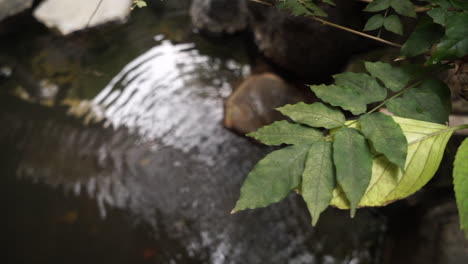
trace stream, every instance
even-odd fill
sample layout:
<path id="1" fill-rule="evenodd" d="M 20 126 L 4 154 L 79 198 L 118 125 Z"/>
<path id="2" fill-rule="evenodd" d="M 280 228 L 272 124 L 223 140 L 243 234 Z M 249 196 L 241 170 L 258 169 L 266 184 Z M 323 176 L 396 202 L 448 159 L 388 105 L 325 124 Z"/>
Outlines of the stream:
<path id="1" fill-rule="evenodd" d="M 121 25 L 110 25 L 64 37 L 54 35 L 32 20 L 27 30 L 10 34 L 0 42 L 0 168 L 2 192 L 7 202 L 7 224 L 2 227 L 7 243 L 9 263 L 318 263 L 377 263 L 387 219 L 374 210 L 361 209 L 355 219 L 350 219 L 348 213 L 331 208 L 323 215 L 317 228 L 313 228 L 305 205 L 299 196 L 292 194 L 284 201 L 267 208 L 230 214 L 238 197 L 241 184 L 256 162 L 271 150 L 226 129 L 222 126 L 224 101 L 231 92 L 234 82 L 247 76 L 251 73 L 249 38 L 242 34 L 231 37 L 209 39 L 193 32 L 186 9 L 169 7 L 161 10 L 143 9 L 134 11 L 129 21 Z"/>

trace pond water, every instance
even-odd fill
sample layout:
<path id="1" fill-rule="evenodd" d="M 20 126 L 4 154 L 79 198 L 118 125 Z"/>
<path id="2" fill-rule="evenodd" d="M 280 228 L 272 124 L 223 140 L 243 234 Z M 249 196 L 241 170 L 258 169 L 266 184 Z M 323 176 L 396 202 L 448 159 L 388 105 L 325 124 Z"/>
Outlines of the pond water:
<path id="1" fill-rule="evenodd" d="M 228 38 L 206 39 L 191 30 L 186 7 L 160 9 L 135 10 L 127 24 L 111 25 L 66 37 L 55 36 L 33 21 L 28 24 L 27 31 L 19 31 L 0 38 L 0 170 L 2 191 L 7 202 L 7 224 L 2 226 L 8 249 L 8 262 L 19 263 L 377 263 L 380 256 L 379 250 L 385 229 L 385 218 L 369 210 L 361 210 L 355 220 L 350 220 L 347 213 L 331 208 L 323 215 L 317 229 L 312 228 L 305 204 L 294 194 L 284 201 L 268 208 L 229 215 L 238 197 L 241 183 L 256 162 L 270 150 L 222 127 L 224 99 L 232 92 L 232 83 L 250 74 L 249 38 L 243 35 Z"/>

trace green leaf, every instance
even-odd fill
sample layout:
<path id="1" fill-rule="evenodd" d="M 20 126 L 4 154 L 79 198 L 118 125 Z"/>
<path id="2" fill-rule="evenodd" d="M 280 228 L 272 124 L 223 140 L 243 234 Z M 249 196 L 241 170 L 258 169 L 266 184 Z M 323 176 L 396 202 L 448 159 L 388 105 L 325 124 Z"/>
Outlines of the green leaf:
<path id="1" fill-rule="evenodd" d="M 384 22 L 384 17 L 380 14 L 376 14 L 369 19 L 364 27 L 363 31 L 371 31 L 382 27 Z"/>
<path id="2" fill-rule="evenodd" d="M 403 131 L 408 142 L 408 153 L 404 172 L 395 165 L 388 161 L 386 157 L 381 155 L 374 158 L 372 168 L 372 176 L 368 187 L 359 204 L 360 207 L 371 206 L 383 206 L 400 199 L 403 199 L 417 191 L 421 188 L 433 177 L 439 166 L 447 143 L 453 132 L 448 126 L 432 123 L 398 117 L 393 116 L 393 119 L 399 124 Z M 334 196 L 330 204 L 342 209 L 349 209 L 349 204 L 343 191 L 335 187 Z"/>
<path id="3" fill-rule="evenodd" d="M 410 118 L 425 121 L 444 124 L 449 121 L 447 120 L 451 110 L 451 105 L 450 90 L 443 81 L 433 79 L 431 80 L 427 80 L 419 87 L 413 88 L 407 91 L 402 97 L 396 98 L 388 102 L 386 105 L 389 111 L 398 116 Z"/>
<path id="4" fill-rule="evenodd" d="M 364 194 L 369 184 L 372 173 L 372 155 L 368 144 L 365 138 L 357 129 L 351 128 L 341 128 L 334 134 L 333 151 L 333 158 L 336 169 L 336 180 L 343 190 L 349 202 L 351 211 L 351 217 L 354 217 L 357 206 Z"/>
<path id="5" fill-rule="evenodd" d="M 407 85 L 411 77 L 410 75 L 401 68 L 393 67 L 390 64 L 381 62 L 365 62 L 365 66 L 367 71 L 373 76 L 381 80 L 386 87 L 391 90 L 395 92 L 399 91 Z"/>
<path id="6" fill-rule="evenodd" d="M 391 162 L 404 169 L 406 160 L 408 143 L 402 129 L 391 117 L 381 113 L 374 113 L 363 116 L 359 119 L 362 133 L 368 138 L 377 152 L 383 154 Z"/>
<path id="7" fill-rule="evenodd" d="M 336 85 L 314 85 L 310 87 L 317 96 L 324 101 L 329 103 L 334 106 L 338 106 L 353 113 L 353 114 L 357 115 L 365 112 L 367 108 L 367 104 L 384 100 L 386 97 L 387 92 L 385 88 L 381 87 L 376 80 L 376 79 L 364 73 L 358 73 L 346 72 L 340 74 L 334 75 Z"/>
<path id="8" fill-rule="evenodd" d="M 384 28 L 387 30 L 400 35 L 403 35 L 403 27 L 399 18 L 397 15 L 390 15 L 384 19 Z"/>
<path id="9" fill-rule="evenodd" d="M 454 163 L 453 175 L 454 181 L 454 187 L 457 204 L 459 215 L 461 228 L 465 230 L 467 236 L 468 238 L 468 137 L 462 143 L 457 152 Z"/>
<path id="10" fill-rule="evenodd" d="M 293 120 L 298 123 L 305 124 L 314 127 L 323 127 L 328 129 L 343 126 L 345 122 L 345 116 L 337 109 L 326 105 L 321 103 L 307 104 L 301 102 L 297 104 L 291 105 L 286 105 L 277 109 L 283 114 L 289 117 Z"/>
<path id="11" fill-rule="evenodd" d="M 455 13 L 450 15 L 446 19 L 446 32 L 444 37 L 440 43 L 436 47 L 436 49 L 431 59 L 431 63 L 436 63 L 442 60 L 449 59 L 461 58 L 468 54 L 468 13 Z"/>
<path id="12" fill-rule="evenodd" d="M 391 0 L 376 0 L 369 3 L 364 10 L 364 11 L 371 12 L 376 12 L 384 10 L 390 7 Z"/>
<path id="13" fill-rule="evenodd" d="M 337 85 L 356 91 L 362 102 L 366 104 L 381 101 L 385 99 L 387 95 L 386 89 L 379 85 L 376 79 L 369 75 L 364 73 L 345 72 L 333 76 Z"/>
<path id="14" fill-rule="evenodd" d="M 310 87 L 317 97 L 326 102 L 334 106 L 338 106 L 346 110 L 350 111 L 355 115 L 361 114 L 365 112 L 368 106 L 358 98 L 360 98 L 358 92 L 344 87 L 333 85 L 312 85 Z"/>
<path id="15" fill-rule="evenodd" d="M 266 126 L 261 128 L 255 132 L 248 134 L 248 136 L 252 137 L 263 143 L 263 144 L 276 146 L 283 144 L 291 144 L 295 145 L 300 144 L 308 144 L 315 141 L 321 140 L 323 136 L 322 132 L 316 129 L 304 126 L 297 124 L 290 123 L 287 121 L 278 121 Z"/>
<path id="16" fill-rule="evenodd" d="M 310 15 L 311 16 L 321 16 L 326 18 L 327 14 L 311 0 L 281 0 L 277 5 L 278 8 L 282 9 L 286 9 L 292 12 L 293 15 L 298 16 Z"/>
<path id="17" fill-rule="evenodd" d="M 332 194 L 336 184 L 334 167 L 332 157 L 332 142 L 318 141 L 311 145 L 306 161 L 301 188 L 303 197 L 306 203 L 312 218 L 312 223 L 315 227 L 321 213 L 327 208 L 333 196 Z"/>
<path id="18" fill-rule="evenodd" d="M 463 10 L 468 11 L 468 1 L 464 0 L 450 0 L 451 4 L 456 8 Z"/>
<path id="19" fill-rule="evenodd" d="M 291 191 L 299 186 L 304 169 L 306 157 L 311 145 L 304 145 L 293 145 L 273 152 L 269 154 L 257 164 L 247 177 L 243 184 L 240 193 L 240 197 L 232 213 L 246 209 L 252 209 L 264 207 L 284 199 Z"/>
<path id="20" fill-rule="evenodd" d="M 451 8 L 454 6 L 447 0 L 426 0 L 424 1 L 429 2 L 433 4 L 437 5 L 446 9 Z"/>
<path id="21" fill-rule="evenodd" d="M 448 14 L 448 10 L 446 8 L 442 8 L 438 7 L 440 8 L 434 8 L 428 11 L 427 14 L 432 18 L 434 22 L 443 26 L 445 26 L 446 22 L 446 18 Z"/>
<path id="22" fill-rule="evenodd" d="M 422 19 L 421 23 L 419 24 L 402 47 L 401 52 L 403 56 L 410 57 L 419 55 L 427 51 L 436 43 L 441 39 L 444 33 L 443 27 L 432 22 L 427 19 Z"/>
<path id="23" fill-rule="evenodd" d="M 398 14 L 410 17 L 416 17 L 415 7 L 414 6 L 411 1 L 407 0 L 392 0 L 390 4 L 390 5 Z"/>

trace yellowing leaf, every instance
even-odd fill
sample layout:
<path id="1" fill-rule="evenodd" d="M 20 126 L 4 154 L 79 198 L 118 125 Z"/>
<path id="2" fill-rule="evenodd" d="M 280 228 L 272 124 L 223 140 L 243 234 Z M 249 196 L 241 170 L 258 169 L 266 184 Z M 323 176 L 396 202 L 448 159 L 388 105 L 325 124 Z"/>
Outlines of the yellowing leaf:
<path id="1" fill-rule="evenodd" d="M 462 229 L 464 229 L 468 238 L 468 138 L 466 138 L 461 145 L 458 150 L 456 156 L 454 164 L 453 176 L 454 180 L 454 187 L 458 210 L 459 211 L 460 225 Z"/>
<path id="2" fill-rule="evenodd" d="M 408 142 L 408 154 L 404 171 L 398 169 L 398 167 L 390 162 L 382 155 L 374 157 L 372 169 L 372 176 L 368 187 L 358 206 L 362 207 L 369 206 L 383 206 L 394 201 L 402 199 L 412 194 L 421 188 L 433 177 L 439 166 L 447 143 L 454 130 L 447 126 L 439 124 L 398 117 L 392 117 L 396 123 L 400 125 Z M 330 204 L 342 209 L 349 209 L 349 203 L 341 189 L 335 187 L 334 196 Z"/>

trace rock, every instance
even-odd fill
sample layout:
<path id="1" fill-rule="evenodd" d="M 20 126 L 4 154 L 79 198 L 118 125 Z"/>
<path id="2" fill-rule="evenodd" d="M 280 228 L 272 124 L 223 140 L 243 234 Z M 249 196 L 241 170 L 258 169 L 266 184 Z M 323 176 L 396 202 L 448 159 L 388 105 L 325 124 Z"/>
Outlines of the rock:
<path id="1" fill-rule="evenodd" d="M 399 230 L 395 230 L 390 227 L 389 236 L 386 240 L 389 247 L 384 254 L 384 264 L 403 263 L 407 263 L 420 264 L 424 263 L 443 264 L 449 264 L 468 263 L 468 241 L 460 227 L 456 205 L 454 199 L 445 199 L 442 197 L 437 197 L 437 201 L 430 201 L 433 203 L 428 207 L 410 207 L 407 213 L 401 215 Z"/>
<path id="2" fill-rule="evenodd" d="M 256 44 L 261 52 L 274 63 L 304 79 L 320 81 L 331 74 L 339 71 L 350 55 L 363 48 L 363 44 L 359 42 L 359 37 L 353 34 L 327 26 L 306 17 L 294 17 L 283 11 L 255 3 L 250 3 L 249 11 Z M 357 1 L 336 1 L 337 7 L 332 7 L 324 4 L 324 8 L 329 16 L 325 19 L 335 23 L 353 28 L 362 28 L 362 16 Z"/>
<path id="3" fill-rule="evenodd" d="M 229 33 L 229 34 L 241 31 L 247 28 L 248 20 L 248 15 L 247 6 L 245 0 L 193 0 L 190 10 L 190 13 L 193 25 L 197 28 L 204 31 L 217 34 L 224 33 Z"/>
<path id="4" fill-rule="evenodd" d="M 225 106 L 225 114 L 224 123 L 226 127 L 243 134 L 249 133 L 255 131 L 263 126 L 270 124 L 275 121 L 285 118 L 275 108 L 282 106 L 286 104 L 295 103 L 305 100 L 305 96 L 297 89 L 289 85 L 279 77 L 271 73 L 265 73 L 258 75 L 254 75 L 244 80 L 231 96 L 227 100 Z"/>
<path id="5" fill-rule="evenodd" d="M 69 0 L 44 0 L 34 12 L 34 16 L 41 22 L 50 28 L 57 29 L 61 34 L 66 35 L 76 31 L 82 30 L 88 27 L 88 22 L 92 16 L 89 26 L 91 27 L 114 21 L 122 21 L 130 14 L 130 8 L 132 4 L 132 0 L 124 0 L 102 1 L 100 5 L 100 0 L 85 0 L 81 1 Z M 99 7 L 93 17 L 94 12 L 99 5 Z"/>
<path id="6" fill-rule="evenodd" d="M 0 0 L 0 21 L 10 16 L 14 15 L 23 11 L 31 7 L 33 3 L 33 0 L 13 0 L 15 1 L 9 0 Z"/>

